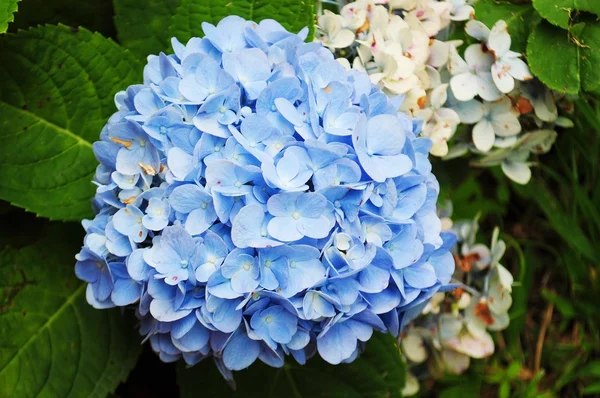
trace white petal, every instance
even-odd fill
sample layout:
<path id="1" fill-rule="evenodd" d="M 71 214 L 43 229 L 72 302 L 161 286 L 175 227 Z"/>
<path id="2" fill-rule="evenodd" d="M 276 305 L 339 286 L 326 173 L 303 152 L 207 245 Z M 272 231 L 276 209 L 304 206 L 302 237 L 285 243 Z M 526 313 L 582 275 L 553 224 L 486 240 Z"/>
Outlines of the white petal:
<path id="1" fill-rule="evenodd" d="M 433 110 L 430 108 L 426 108 L 424 109 L 418 109 L 413 112 L 413 115 L 415 118 L 422 119 L 425 123 L 429 121 L 433 116 Z"/>
<path id="2" fill-rule="evenodd" d="M 493 115 L 492 123 L 495 134 L 501 137 L 513 136 L 517 134 L 521 131 L 521 127 L 520 123 L 518 119 L 514 114 L 508 113 L 500 114 Z"/>
<path id="3" fill-rule="evenodd" d="M 492 29 L 488 39 L 488 46 L 495 54 L 497 58 L 500 58 L 510 50 L 511 43 L 511 39 L 507 29 L 507 25 L 505 21 L 500 20 L 495 23 Z"/>
<path id="4" fill-rule="evenodd" d="M 470 36 L 480 41 L 487 41 L 490 34 L 490 30 L 482 22 L 475 20 L 471 20 L 466 23 L 465 28 L 466 33 Z"/>
<path id="5" fill-rule="evenodd" d="M 449 72 L 453 75 L 456 75 L 464 73 L 470 73 L 470 69 L 467 63 L 460 56 L 457 51 L 455 47 L 451 47 L 450 50 L 449 60 L 448 67 Z"/>
<path id="6" fill-rule="evenodd" d="M 337 33 L 332 39 L 329 46 L 336 48 L 344 48 L 350 46 L 354 42 L 355 36 L 353 32 L 349 30 L 345 29 Z"/>
<path id="7" fill-rule="evenodd" d="M 488 327 L 488 330 L 493 331 L 499 331 L 504 329 L 508 327 L 510 320 L 508 313 L 495 314 L 494 312 L 491 312 L 492 317 L 494 321 L 494 323 Z"/>
<path id="8" fill-rule="evenodd" d="M 343 19 L 341 16 L 335 14 L 329 10 L 325 10 L 323 15 L 320 16 L 318 20 L 318 24 L 323 30 L 326 34 L 330 36 L 334 35 L 341 30 Z"/>
<path id="9" fill-rule="evenodd" d="M 492 338 L 488 332 L 479 337 L 475 337 L 469 333 L 463 333 L 459 338 L 459 345 L 455 349 L 457 351 L 474 358 L 481 359 L 490 356 L 494 351 L 494 343 Z"/>
<path id="10" fill-rule="evenodd" d="M 393 80 L 385 79 L 383 82 L 385 87 L 391 91 L 397 94 L 403 94 L 407 92 L 412 89 L 419 84 L 418 78 L 414 75 L 407 77 L 409 78 L 398 80 Z"/>
<path id="11" fill-rule="evenodd" d="M 478 73 L 478 82 L 479 86 L 478 93 L 484 100 L 489 101 L 495 101 L 502 98 L 503 94 L 494 83 L 491 73 L 486 72 L 484 73 Z"/>
<path id="12" fill-rule="evenodd" d="M 491 123 L 486 120 L 482 120 L 476 124 L 473 130 L 473 140 L 475 145 L 477 149 L 483 152 L 488 152 L 493 146 L 495 137 L 494 130 Z"/>
<path id="13" fill-rule="evenodd" d="M 453 93 L 456 98 L 460 101 L 466 101 L 471 100 L 477 95 L 480 90 L 480 77 L 468 72 L 453 76 L 450 81 L 450 85 Z"/>
<path id="14" fill-rule="evenodd" d="M 450 373 L 458 375 L 463 373 L 468 369 L 470 362 L 470 357 L 464 354 L 448 349 L 442 349 L 442 359 L 444 363 L 446 370 Z"/>
<path id="15" fill-rule="evenodd" d="M 448 44 L 444 42 L 437 40 L 433 40 L 430 46 L 430 54 L 426 64 L 438 68 L 444 65 L 448 62 L 449 54 L 450 49 Z"/>
<path id="16" fill-rule="evenodd" d="M 434 156 L 441 157 L 443 157 L 447 155 L 449 150 L 448 145 L 446 140 L 441 140 L 434 143 L 433 144 L 430 150 L 430 154 Z"/>
<path id="17" fill-rule="evenodd" d="M 441 123 L 444 123 L 452 127 L 460 123 L 460 118 L 458 114 L 453 109 L 447 108 L 439 108 L 435 113 L 436 120 Z"/>
<path id="18" fill-rule="evenodd" d="M 403 388 L 401 392 L 403 396 L 407 397 L 412 396 L 418 393 L 419 391 L 419 382 L 417 378 L 409 371 L 407 371 L 406 376 L 405 386 Z"/>
<path id="19" fill-rule="evenodd" d="M 515 182 L 524 185 L 528 183 L 531 177 L 531 171 L 529 167 L 526 163 L 516 162 L 512 162 L 507 160 L 502 163 L 501 168 L 505 175 Z"/>
<path id="20" fill-rule="evenodd" d="M 351 68 L 350 62 L 345 58 L 337 58 L 336 61 L 341 65 L 343 66 L 346 71 L 349 71 Z"/>
<path id="21" fill-rule="evenodd" d="M 404 352 L 408 359 L 413 362 L 417 363 L 421 363 L 427 359 L 427 353 L 423 339 L 420 334 L 416 331 L 410 330 L 402 340 L 401 344 Z"/>
<path id="22" fill-rule="evenodd" d="M 430 96 L 430 103 L 433 108 L 440 108 L 446 103 L 447 97 L 447 92 L 448 84 L 442 84 L 437 87 L 431 91 Z"/>
<path id="23" fill-rule="evenodd" d="M 453 108 L 459 116 L 461 122 L 467 124 L 473 124 L 478 122 L 483 116 L 484 111 L 484 107 L 482 103 L 476 100 L 472 100 L 468 101 L 459 103 Z"/>
<path id="24" fill-rule="evenodd" d="M 512 77 L 520 81 L 529 80 L 533 78 L 529 68 L 525 62 L 519 58 L 512 58 L 507 58 L 502 60 L 510 67 L 509 72 Z"/>
<path id="25" fill-rule="evenodd" d="M 517 141 L 517 135 L 513 135 L 515 136 L 505 137 L 496 137 L 494 144 L 494 147 L 499 148 L 509 148 L 513 146 Z"/>
<path id="26" fill-rule="evenodd" d="M 436 69 L 435 68 L 428 65 L 425 66 L 425 71 L 427 75 L 427 77 L 429 81 L 429 86 L 427 87 L 435 87 L 441 84 L 441 79 L 440 72 Z M 421 82 L 425 79 L 421 78 Z"/>
<path id="27" fill-rule="evenodd" d="M 494 57 L 489 51 L 485 51 L 481 44 L 471 44 L 465 51 L 465 61 L 469 66 L 477 71 L 484 71 L 486 72 L 490 70 L 490 68 L 494 62 Z"/>
<path id="28" fill-rule="evenodd" d="M 465 21 L 469 19 L 473 14 L 474 16 L 474 8 L 468 5 L 463 5 L 465 6 L 458 7 L 451 16 L 451 20 L 456 21 Z"/>
<path id="29" fill-rule="evenodd" d="M 501 61 L 497 61 L 497 62 L 493 64 L 491 68 L 493 80 L 496 86 L 500 91 L 504 93 L 508 93 L 514 89 L 514 79 L 509 72 L 511 68 L 509 65 L 505 64 Z"/>

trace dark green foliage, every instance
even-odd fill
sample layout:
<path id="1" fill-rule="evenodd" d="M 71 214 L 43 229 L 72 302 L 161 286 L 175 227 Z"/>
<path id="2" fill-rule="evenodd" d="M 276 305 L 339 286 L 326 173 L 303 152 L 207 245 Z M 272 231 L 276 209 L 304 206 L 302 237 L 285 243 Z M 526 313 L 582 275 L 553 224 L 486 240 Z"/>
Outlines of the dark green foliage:
<path id="1" fill-rule="evenodd" d="M 290 363 L 279 369 L 272 368 L 260 363 L 256 363 L 246 370 L 235 373 L 236 387 L 235 393 L 222 378 L 212 361 L 208 360 L 190 369 L 185 369 L 184 365 L 178 366 L 178 382 L 182 398 L 195 398 L 200 390 L 209 396 L 222 397 L 283 397 L 290 396 L 297 397 L 400 397 L 405 377 L 405 366 L 400 356 L 399 349 L 390 335 L 383 335 L 378 333 L 369 340 L 365 351 L 354 363 L 332 366 L 316 357 L 303 366 Z"/>

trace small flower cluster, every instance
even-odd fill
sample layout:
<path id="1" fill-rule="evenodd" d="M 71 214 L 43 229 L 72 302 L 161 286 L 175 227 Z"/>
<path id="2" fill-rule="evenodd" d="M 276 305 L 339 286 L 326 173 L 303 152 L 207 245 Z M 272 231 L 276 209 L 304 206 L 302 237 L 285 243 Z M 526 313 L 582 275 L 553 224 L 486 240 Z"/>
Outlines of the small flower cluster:
<path id="1" fill-rule="evenodd" d="M 472 144 L 466 142 L 455 145 L 448 158 L 459 156 L 470 150 L 483 156 L 473 164 L 480 166 L 489 166 L 500 165 L 505 175 L 517 183 L 525 184 L 532 178 L 528 160 L 530 154 L 542 154 L 548 152 L 556 139 L 555 126 L 570 127 L 571 123 L 568 119 L 558 116 L 557 101 L 558 94 L 552 92 L 532 76 L 526 63 L 521 59 L 521 55 L 510 50 L 511 40 L 506 23 L 501 20 L 495 23 L 491 30 L 479 21 L 469 20 L 465 26 L 466 34 L 479 41 L 466 47 L 463 59 L 455 48 L 451 49 L 450 58 L 447 68 L 450 76 L 447 106 L 456 112 L 462 124 L 472 125 Z"/>
<path id="2" fill-rule="evenodd" d="M 204 39 L 193 38 L 185 45 L 173 40 L 174 55 L 148 56 L 143 82 L 115 95 L 118 112 L 111 117 L 93 148 L 100 163 L 96 172 L 95 219 L 83 222 L 87 234 L 74 271 L 88 284 L 86 300 L 96 308 L 135 305 L 141 331 L 164 362 L 182 358 L 191 365 L 211 355 L 226 378 L 258 359 L 272 366 L 282 366 L 287 354 L 302 364 L 316 352 L 331 364 L 352 361 L 375 330 L 399 334 L 404 324 L 419 314 L 430 298 L 451 279 L 455 264 L 449 249 L 454 245 L 455 234 L 443 231 L 435 209 L 439 188 L 427 157 L 432 141 L 416 137 L 421 123 L 397 112 L 399 100 L 388 98 L 359 71 L 346 71 L 320 43 L 303 43 L 307 30 L 293 35 L 272 19 L 256 24 L 231 15 L 215 26 L 203 23 Z"/>
<path id="3" fill-rule="evenodd" d="M 475 10 L 463 0 L 392 0 L 385 6 L 376 4 L 371 0 L 360 0 L 342 6 L 339 15 L 326 10 L 319 18 L 319 39 L 339 56 L 338 60 L 343 66 L 368 72 L 372 81 L 391 96 L 401 94 L 405 96 L 402 109 L 425 121 L 421 134 L 433 141 L 431 155 L 454 159 L 470 151 L 482 156 L 474 165 L 490 166 L 501 165 L 506 176 L 519 183 L 527 183 L 531 177 L 529 155 L 544 153 L 550 149 L 556 137 L 554 126 L 568 127 L 572 125 L 568 119 L 558 117 L 556 95 L 534 78 L 519 53 L 511 51 L 511 40 L 505 21 L 498 21 L 491 30 L 482 23 L 473 19 Z M 452 21 L 466 21 L 465 32 L 480 43 L 469 44 L 462 58 L 457 49 L 463 41 L 442 41 Z M 461 124 L 473 126 L 469 137 L 457 137 L 452 148 L 447 145 Z"/>
<path id="4" fill-rule="evenodd" d="M 498 239 L 499 232 L 498 228 L 494 229 L 490 246 L 474 242 L 478 229 L 478 219 L 458 222 L 452 228 L 458 237 L 460 249 L 454 255 L 457 266 L 453 280 L 457 287 L 454 291 L 436 293 L 418 318 L 404 331 L 401 345 L 402 351 L 413 370 L 418 370 L 420 365 L 428 362 L 428 371 L 440 377 L 445 373 L 460 374 L 468 369 L 471 357 L 478 359 L 488 357 L 494 353 L 494 342 L 488 331 L 497 331 L 505 329 L 509 323 L 508 311 L 512 303 L 511 297 L 513 278 L 511 274 L 500 262 L 506 247 L 504 241 Z M 405 395 L 415 394 L 418 390 L 418 382 L 413 373 L 409 372 Z"/>

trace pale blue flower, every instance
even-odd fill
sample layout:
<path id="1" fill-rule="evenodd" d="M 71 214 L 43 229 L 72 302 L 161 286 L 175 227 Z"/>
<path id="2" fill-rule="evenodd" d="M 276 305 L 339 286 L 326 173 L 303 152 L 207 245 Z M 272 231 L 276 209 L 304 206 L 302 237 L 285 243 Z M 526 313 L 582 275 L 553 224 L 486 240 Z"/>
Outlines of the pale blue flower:
<path id="1" fill-rule="evenodd" d="M 148 229 L 144 226 L 143 221 L 144 214 L 140 209 L 133 205 L 127 205 L 126 207 L 121 209 L 114 215 L 113 222 L 114 228 L 120 233 L 126 236 L 133 241 L 139 243 L 144 241 L 148 234 Z"/>
<path id="2" fill-rule="evenodd" d="M 161 199 L 154 197 L 149 199 L 148 204 L 146 209 L 146 213 L 143 217 L 142 222 L 143 226 L 148 229 L 154 231 L 159 231 L 165 228 L 168 224 L 169 220 L 170 208 L 169 201 L 166 199 Z"/>
<path id="3" fill-rule="evenodd" d="M 186 231 L 180 226 L 175 226 L 165 228 L 160 236 L 149 250 L 144 253 L 144 260 L 157 271 L 155 279 L 164 279 L 167 284 L 171 285 L 175 285 L 190 278 L 195 280 L 195 270 L 199 264 L 199 246 Z"/>
<path id="4" fill-rule="evenodd" d="M 198 54 L 194 60 L 200 67 L 195 68 L 195 72 L 188 75 L 181 80 L 179 84 L 179 90 L 190 102 L 200 103 L 205 100 L 210 96 L 221 92 L 229 88 L 235 83 L 231 75 L 222 69 L 219 64 L 209 57 L 209 56 Z"/>
<path id="5" fill-rule="evenodd" d="M 240 88 L 236 85 L 231 85 L 229 88 L 210 97 L 200 108 L 198 113 L 193 120 L 196 127 L 203 132 L 214 135 L 218 137 L 227 138 L 232 134 L 229 131 L 228 126 L 232 124 L 238 120 L 237 112 L 240 110 Z"/>
<path id="6" fill-rule="evenodd" d="M 267 207 L 268 211 L 274 218 L 268 222 L 268 231 L 270 235 L 279 240 L 286 242 L 296 241 L 301 239 L 305 236 L 312 238 L 318 239 L 326 237 L 333 226 L 333 209 L 331 205 L 324 196 L 317 193 L 281 193 L 271 197 L 267 203 Z"/>
<path id="7" fill-rule="evenodd" d="M 194 184 L 185 184 L 175 188 L 169 197 L 169 203 L 172 208 L 185 216 L 185 228 L 190 234 L 197 235 L 207 230 L 213 223 L 217 217 L 211 196 L 205 192 L 202 188 Z"/>
<path id="8" fill-rule="evenodd" d="M 159 157 L 156 149 L 142 128 L 134 122 L 130 121 L 124 121 L 115 124 L 109 127 L 108 136 L 111 141 L 121 146 L 117 154 L 116 161 L 116 170 L 121 173 L 127 175 L 133 175 L 141 173 L 145 173 L 151 175 L 158 173 L 159 165 Z"/>
<path id="9" fill-rule="evenodd" d="M 276 347 L 276 343 L 285 344 L 289 343 L 296 332 L 298 319 L 296 315 L 291 313 L 281 306 L 276 305 L 257 312 L 252 316 L 250 324 L 256 334 L 261 337 L 264 341 L 272 347 Z"/>
<path id="10" fill-rule="evenodd" d="M 266 88 L 268 79 L 271 73 L 270 63 L 266 55 L 262 50 L 255 48 L 250 48 L 237 51 L 231 54 L 227 53 L 223 55 L 223 68 L 241 84 L 249 100 L 253 100 L 257 98 L 260 93 Z"/>
<path id="11" fill-rule="evenodd" d="M 386 178 L 397 177 L 409 171 L 412 167 L 412 163 L 409 157 L 401 152 L 407 138 L 400 120 L 392 115 L 378 115 L 368 121 L 363 116 L 359 121 L 352 135 L 356 153 L 361 165 L 365 171 L 374 181 L 383 182 Z"/>
<path id="12" fill-rule="evenodd" d="M 104 301 L 109 297 L 113 289 L 114 285 L 112 274 L 109 265 L 104 258 L 84 247 L 81 252 L 76 256 L 77 262 L 75 268 L 75 272 L 77 277 L 89 283 L 92 289 L 95 299 L 99 301 Z"/>

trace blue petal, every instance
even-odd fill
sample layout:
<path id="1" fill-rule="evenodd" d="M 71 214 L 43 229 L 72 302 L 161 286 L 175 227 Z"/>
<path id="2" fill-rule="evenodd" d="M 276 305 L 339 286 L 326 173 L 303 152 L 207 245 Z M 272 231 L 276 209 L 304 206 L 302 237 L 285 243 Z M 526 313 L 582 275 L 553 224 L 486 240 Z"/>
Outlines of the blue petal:
<path id="1" fill-rule="evenodd" d="M 201 350 L 208 342 L 210 336 L 209 332 L 206 328 L 196 321 L 195 325 L 191 329 L 191 330 L 182 337 L 178 339 L 173 339 L 174 345 L 182 351 L 185 352 L 192 352 Z"/>
<path id="2" fill-rule="evenodd" d="M 357 339 L 352 329 L 343 323 L 338 323 L 332 327 L 324 335 L 317 337 L 317 349 L 322 358 L 330 364 L 337 365 L 351 356 L 357 347 Z"/>
<path id="3" fill-rule="evenodd" d="M 223 352 L 223 360 L 226 367 L 232 370 L 240 370 L 248 367 L 257 359 L 260 352 L 260 344 L 256 341 L 250 339 L 242 332 L 240 332 L 235 334 L 227 344 Z"/>

